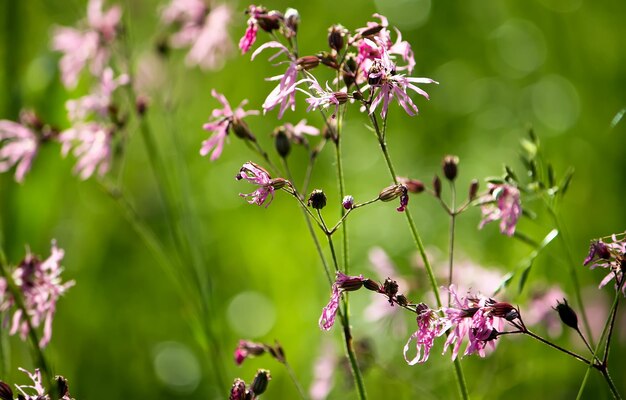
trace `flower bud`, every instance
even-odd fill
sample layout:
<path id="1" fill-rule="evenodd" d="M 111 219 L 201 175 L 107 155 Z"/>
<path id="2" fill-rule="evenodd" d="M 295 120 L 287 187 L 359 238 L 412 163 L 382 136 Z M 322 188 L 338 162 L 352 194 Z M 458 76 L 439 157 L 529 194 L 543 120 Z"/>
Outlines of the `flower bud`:
<path id="1" fill-rule="evenodd" d="M 558 313 L 560 318 L 564 324 L 578 331 L 578 320 L 577 315 L 573 309 L 569 306 L 566 299 L 563 299 L 564 303 L 561 303 L 557 301 L 557 305 L 555 309 Z"/>
<path id="2" fill-rule="evenodd" d="M 341 51 L 345 44 L 344 37 L 348 34 L 348 30 L 341 25 L 337 24 L 330 27 L 328 31 L 329 31 L 328 38 L 328 43 L 330 48 L 336 51 Z"/>
<path id="3" fill-rule="evenodd" d="M 270 184 L 275 190 L 279 190 L 289 184 L 289 183 L 290 182 L 283 178 L 275 178 L 270 180 Z"/>
<path id="4" fill-rule="evenodd" d="M 352 96 L 354 99 L 359 101 L 363 100 L 363 96 L 361 92 L 359 91 L 353 91 Z"/>
<path id="5" fill-rule="evenodd" d="M 289 154 L 291 149 L 291 144 L 289 139 L 284 129 L 285 128 L 280 127 L 275 130 L 274 135 L 274 141 L 275 147 L 278 153 L 282 158 L 286 158 Z"/>
<path id="6" fill-rule="evenodd" d="M 379 194 L 379 199 L 382 201 L 386 202 L 394 200 L 400 196 L 402 195 L 404 186 L 401 184 L 396 184 L 389 186 L 382 190 Z"/>
<path id="7" fill-rule="evenodd" d="M 259 395 L 265 392 L 267 388 L 268 384 L 271 379 L 270 371 L 268 370 L 259 369 L 254 379 L 250 389 L 255 395 Z"/>
<path id="8" fill-rule="evenodd" d="M 353 208 L 354 206 L 354 200 L 353 196 L 349 195 L 346 195 L 342 201 L 342 205 L 344 209 L 349 210 Z"/>
<path id="9" fill-rule="evenodd" d="M 245 400 L 246 398 L 246 388 L 245 383 L 242 379 L 238 378 L 236 378 L 232 386 L 229 397 L 229 400 Z"/>
<path id="10" fill-rule="evenodd" d="M 238 138 L 255 142 L 256 140 L 255 136 L 251 132 L 247 124 L 243 120 L 238 118 L 234 118 L 231 126 L 234 133 Z"/>
<path id="11" fill-rule="evenodd" d="M 274 30 L 278 30 L 280 27 L 280 23 L 283 18 L 281 13 L 273 10 L 265 14 L 261 14 L 256 17 L 258 26 L 266 32 L 270 33 Z"/>
<path id="12" fill-rule="evenodd" d="M 340 92 L 335 92 L 333 93 L 333 97 L 337 100 L 339 104 L 345 104 L 348 100 L 349 98 L 347 93 L 339 91 Z"/>
<path id="13" fill-rule="evenodd" d="M 310 70 L 316 67 L 320 64 L 320 58 L 316 56 L 302 56 L 304 57 L 300 57 L 297 61 L 297 65 L 303 70 Z"/>
<path id="14" fill-rule="evenodd" d="M 384 281 L 383 285 L 383 289 L 384 293 L 388 295 L 389 297 L 393 297 L 397 294 L 399 286 L 398 286 L 397 282 L 389 278 L 388 278 Z"/>
<path id="15" fill-rule="evenodd" d="M 7 383 L 0 381 L 0 400 L 13 400 L 13 393 L 11 388 Z"/>
<path id="16" fill-rule="evenodd" d="M 336 60 L 336 55 L 328 52 L 322 52 L 318 54 L 321 63 L 333 69 L 338 69 L 337 58 Z"/>
<path id="17" fill-rule="evenodd" d="M 471 201 L 475 199 L 476 198 L 479 187 L 479 183 L 478 180 L 474 179 L 473 179 L 470 184 L 469 191 L 469 200 Z"/>
<path id="18" fill-rule="evenodd" d="M 291 8 L 287 8 L 287 9 L 284 16 L 284 20 L 285 26 L 295 33 L 297 33 L 299 22 L 300 24 L 300 16 L 298 10 Z"/>
<path id="19" fill-rule="evenodd" d="M 141 95 L 137 97 L 136 102 L 136 111 L 139 116 L 143 117 L 145 114 L 147 110 L 148 106 L 148 98 L 145 96 L 141 96 Z"/>
<path id="20" fill-rule="evenodd" d="M 449 181 L 454 181 L 456 178 L 458 172 L 458 168 L 459 158 L 456 156 L 449 155 L 444 157 L 442 167 L 444 175 Z"/>
<path id="21" fill-rule="evenodd" d="M 385 27 L 379 24 L 372 27 L 370 27 L 361 31 L 361 37 L 367 37 L 372 36 L 380 32 L 380 31 Z"/>
<path id="22" fill-rule="evenodd" d="M 364 284 L 364 279 L 361 277 L 353 277 L 344 280 L 338 284 L 338 288 L 339 288 L 344 291 L 354 291 L 358 290 L 362 288 Z"/>
<path id="23" fill-rule="evenodd" d="M 376 282 L 370 279 L 365 279 L 363 282 L 364 287 L 369 290 L 372 291 L 376 292 L 380 292 L 381 288 L 378 282 Z"/>
<path id="24" fill-rule="evenodd" d="M 69 391 L 69 387 L 68 380 L 62 376 L 59 375 L 55 377 L 55 381 L 58 395 L 57 398 L 61 399 L 62 398 L 71 398 Z"/>
<path id="25" fill-rule="evenodd" d="M 284 364 L 286 361 L 285 354 L 283 349 L 281 345 L 280 345 L 277 340 L 274 347 L 270 346 L 267 347 L 267 349 L 272 356 L 273 357 L 278 361 Z"/>
<path id="26" fill-rule="evenodd" d="M 508 319 L 506 320 L 511 321 L 519 317 L 517 310 L 511 304 L 504 302 L 495 302 L 492 306 L 494 310 L 493 315 L 498 317 Z"/>
<path id="27" fill-rule="evenodd" d="M 396 296 L 396 300 L 399 305 L 404 306 L 408 305 L 408 300 L 405 295 L 401 294 L 400 294 Z"/>
<path id="28" fill-rule="evenodd" d="M 325 207 L 326 203 L 326 196 L 322 190 L 317 189 L 312 191 L 308 199 L 307 204 L 308 206 L 319 210 Z"/>
<path id="29" fill-rule="evenodd" d="M 414 179 L 403 177 L 397 177 L 398 182 L 399 182 L 406 186 L 409 192 L 418 194 L 424 191 L 425 187 L 422 181 Z"/>
<path id="30" fill-rule="evenodd" d="M 436 174 L 433 180 L 433 189 L 436 197 L 438 198 L 442 197 L 441 196 L 442 187 L 440 178 L 439 178 Z"/>

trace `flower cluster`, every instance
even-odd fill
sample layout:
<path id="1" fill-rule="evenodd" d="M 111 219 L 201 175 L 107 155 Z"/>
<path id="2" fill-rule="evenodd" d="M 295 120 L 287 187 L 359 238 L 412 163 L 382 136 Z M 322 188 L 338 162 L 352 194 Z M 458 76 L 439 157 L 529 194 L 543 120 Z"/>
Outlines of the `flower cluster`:
<path id="1" fill-rule="evenodd" d="M 0 312 L 6 312 L 15 306 L 9 333 L 13 335 L 19 332 L 21 338 L 25 341 L 31 326 L 36 329 L 43 324 L 43 335 L 39 343 L 39 347 L 45 347 L 50 341 L 52 334 L 52 322 L 58 299 L 71 287 L 75 284 L 74 280 L 63 283 L 61 279 L 62 268 L 60 264 L 65 252 L 58 248 L 53 240 L 52 244 L 51 255 L 43 262 L 29 252 L 24 259 L 12 273 L 12 279 L 21 294 L 27 315 L 23 315 L 23 309 L 16 307 L 15 299 L 8 289 L 8 284 L 5 278 L 0 278 Z"/>
<path id="2" fill-rule="evenodd" d="M 273 199 L 275 191 L 289 185 L 289 182 L 282 178 L 278 178 L 272 179 L 267 171 L 258 165 L 252 162 L 247 162 L 242 167 L 236 177 L 237 181 L 243 179 L 260 187 L 253 192 L 248 194 L 240 194 L 241 197 L 250 197 L 249 204 L 256 204 L 260 206 L 264 204 L 267 208 Z M 265 203 L 269 197 L 269 202 Z"/>

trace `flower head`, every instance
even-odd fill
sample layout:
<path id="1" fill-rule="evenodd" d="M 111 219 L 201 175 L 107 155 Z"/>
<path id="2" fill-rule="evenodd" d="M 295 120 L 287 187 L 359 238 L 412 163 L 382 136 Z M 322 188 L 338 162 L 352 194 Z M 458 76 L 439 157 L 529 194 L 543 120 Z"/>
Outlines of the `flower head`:
<path id="1" fill-rule="evenodd" d="M 402 74 L 398 74 L 396 65 L 391 59 L 387 50 L 379 40 L 377 44 L 368 39 L 363 39 L 371 46 L 378 46 L 381 52 L 379 58 L 375 58 L 371 66 L 367 71 L 368 82 L 374 92 L 377 88 L 378 89 L 370 107 L 370 113 L 374 112 L 378 105 L 382 103 L 380 116 L 385 119 L 391 100 L 395 99 L 406 112 L 412 116 L 417 114 L 419 110 L 407 93 L 407 89 L 413 90 L 427 99 L 430 99 L 428 95 L 425 91 L 414 85 L 414 83 L 439 83 L 429 78 L 406 77 Z"/>
<path id="2" fill-rule="evenodd" d="M 249 102 L 244 100 L 233 110 L 225 96 L 212 89 L 212 96 L 218 100 L 222 104 L 222 108 L 214 109 L 211 114 L 213 120 L 203 125 L 203 129 L 214 132 L 210 138 L 202 142 L 200 153 L 203 157 L 212 152 L 210 159 L 214 161 L 221 155 L 226 137 L 227 137 L 230 128 L 239 123 L 248 115 L 258 115 L 258 111 L 254 110 L 246 111 L 242 108 Z"/>
<path id="3" fill-rule="evenodd" d="M 331 329 L 334 323 L 339 304 L 342 291 L 350 291 L 357 290 L 361 288 L 365 280 L 362 275 L 356 276 L 349 276 L 339 271 L 336 274 L 336 280 L 332 287 L 332 294 L 329 303 L 324 307 L 319 320 L 319 328 L 327 331 Z"/>
<path id="4" fill-rule="evenodd" d="M 442 318 L 434 311 L 421 302 L 417 307 L 417 318 L 418 330 L 412 334 L 404 347 L 404 356 L 405 360 L 409 365 L 413 365 L 417 363 L 423 363 L 428 360 L 432 346 L 436 337 L 442 336 L 449 327 L 449 323 L 446 319 Z M 410 343 L 415 339 L 416 356 L 410 360 L 406 357 L 410 347 Z"/>
<path id="5" fill-rule="evenodd" d="M 246 11 L 249 16 L 247 23 L 247 28 L 244 35 L 240 40 L 239 45 L 242 54 L 247 53 L 256 40 L 257 33 L 259 27 L 265 31 L 270 32 L 280 27 L 281 22 L 285 19 L 278 11 L 269 11 L 265 8 L 260 6 L 250 5 Z M 291 32 L 294 28 L 290 28 Z"/>
<path id="6" fill-rule="evenodd" d="M 334 107 L 334 111 L 331 115 L 332 118 L 335 118 L 339 105 L 346 103 L 349 99 L 348 94 L 342 91 L 335 92 L 327 86 L 324 90 L 314 78 L 307 79 L 310 83 L 310 90 L 316 94 L 314 95 L 309 92 L 305 92 L 309 97 L 305 100 L 309 105 L 306 112 L 320 108 L 321 109 L 325 109 L 330 107 Z"/>
<path id="7" fill-rule="evenodd" d="M 109 46 L 116 39 L 121 16 L 121 10 L 117 5 L 104 12 L 102 10 L 102 0 L 90 0 L 88 4 L 87 13 L 86 29 L 81 30 L 73 28 L 61 27 L 55 29 L 52 46 L 54 50 L 64 53 L 60 60 L 61 77 L 63 84 L 68 88 L 74 88 L 78 81 L 79 76 L 85 66 L 89 64 L 91 73 L 97 76 L 102 72 L 110 56 Z"/>
<path id="8" fill-rule="evenodd" d="M 275 76 L 266 80 L 273 81 L 279 80 L 279 84 L 273 89 L 267 97 L 263 105 L 264 113 L 271 110 L 280 105 L 278 119 L 282 117 L 287 108 L 291 108 L 292 111 L 295 110 L 295 94 L 297 85 L 307 80 L 304 79 L 297 81 L 298 73 L 298 63 L 296 59 L 283 44 L 275 41 L 265 43 L 261 46 L 252 54 L 251 59 L 254 59 L 259 53 L 268 48 L 277 48 L 280 50 L 269 59 L 272 60 L 284 53 L 289 57 L 289 65 L 284 74 Z"/>
<path id="9" fill-rule="evenodd" d="M 272 179 L 267 171 L 258 165 L 252 162 L 247 162 L 242 167 L 236 177 L 237 181 L 243 179 L 260 187 L 253 192 L 248 194 L 240 194 L 241 197 L 250 197 L 248 203 L 252 204 L 263 205 L 269 197 L 271 199 L 265 205 L 266 209 L 273 200 L 275 190 L 284 187 L 289 182 L 281 178 Z"/>
<path id="10" fill-rule="evenodd" d="M 15 180 L 20 183 L 23 182 L 26 173 L 30 170 L 33 160 L 37 153 L 39 143 L 36 134 L 29 128 L 24 125 L 14 122 L 6 120 L 0 120 L 0 172 L 4 172 L 16 165 L 15 176 Z"/>
<path id="11" fill-rule="evenodd" d="M 260 355 L 264 354 L 266 350 L 266 346 L 262 344 L 249 341 L 245 340 L 240 340 L 238 346 L 235 351 L 234 356 L 235 363 L 240 366 L 246 358 Z"/>
<path id="12" fill-rule="evenodd" d="M 29 253 L 13 272 L 12 277 L 14 282 L 21 292 L 27 316 L 23 315 L 22 309 L 18 309 L 14 312 L 9 333 L 12 335 L 18 333 L 24 341 L 27 336 L 31 325 L 35 328 L 43 325 L 43 334 L 38 346 L 44 347 L 49 343 L 52 333 L 52 321 L 56 308 L 57 299 L 76 283 L 72 281 L 62 283 L 60 275 L 62 271 L 60 264 L 65 252 L 58 248 L 53 240 L 51 254 L 46 260 L 42 261 Z M 0 311 L 7 311 L 16 303 L 10 295 L 0 296 Z M 4 279 L 0 278 L 0 287 L 6 286 Z M 26 318 L 30 319 L 30 326 Z"/>
<path id="13" fill-rule="evenodd" d="M 73 154 L 78 160 L 74 168 L 74 172 L 79 175 L 82 180 L 90 178 L 96 170 L 100 177 L 104 176 L 108 171 L 110 167 L 112 152 L 112 131 L 103 125 L 95 122 L 89 122 L 87 123 L 78 123 L 71 128 L 61 133 L 58 138 L 62 145 L 61 150 L 64 158 L 73 147 Z"/>
<path id="14" fill-rule="evenodd" d="M 519 189 L 513 186 L 508 184 L 489 184 L 490 189 L 489 194 L 484 197 L 482 203 L 481 201 L 483 218 L 479 225 L 480 230 L 488 223 L 496 220 L 500 220 L 500 231 L 504 234 L 511 236 L 514 234 L 517 222 L 522 213 Z"/>
<path id="15" fill-rule="evenodd" d="M 621 289 L 626 297 L 626 285 L 624 285 L 624 273 L 626 270 L 626 233 L 614 234 L 610 236 L 610 240 L 605 243 L 602 239 L 591 242 L 589 253 L 583 264 L 586 266 L 591 264 L 590 268 L 593 269 L 597 267 L 608 269 L 608 273 L 600 283 L 598 287 L 602 288 L 614 278 L 617 286 L 617 284 L 621 285 Z M 619 291 L 620 288 L 616 286 Z"/>

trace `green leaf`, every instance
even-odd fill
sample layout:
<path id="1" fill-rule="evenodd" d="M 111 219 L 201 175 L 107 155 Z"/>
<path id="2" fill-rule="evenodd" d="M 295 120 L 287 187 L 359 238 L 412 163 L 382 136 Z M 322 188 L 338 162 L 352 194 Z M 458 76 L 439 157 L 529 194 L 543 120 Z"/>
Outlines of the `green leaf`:
<path id="1" fill-rule="evenodd" d="M 537 152 L 538 149 L 536 144 L 526 139 L 521 139 L 520 143 L 523 150 L 528 154 L 529 158 L 533 158 L 536 156 Z"/>
<path id="2" fill-rule="evenodd" d="M 574 169 L 573 167 L 569 167 L 564 176 L 559 186 L 559 190 L 562 196 L 565 194 L 569 186 L 574 173 Z"/>
<path id="3" fill-rule="evenodd" d="M 520 280 L 518 287 L 518 294 L 521 294 L 524 288 L 527 281 L 528 276 L 536 259 L 543 249 L 549 244 L 557 237 L 559 233 L 557 229 L 553 229 L 547 234 L 537 248 L 530 253 L 528 257 L 523 260 L 518 267 L 516 271 L 521 271 L 521 275 Z"/>

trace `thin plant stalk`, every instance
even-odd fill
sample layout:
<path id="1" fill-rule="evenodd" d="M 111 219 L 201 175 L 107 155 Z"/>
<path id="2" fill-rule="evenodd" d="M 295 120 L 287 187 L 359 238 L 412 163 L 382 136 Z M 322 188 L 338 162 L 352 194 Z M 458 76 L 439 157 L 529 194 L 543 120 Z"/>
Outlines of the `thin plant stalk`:
<path id="1" fill-rule="evenodd" d="M 449 261 L 448 284 L 448 288 L 453 282 L 454 253 L 455 234 L 456 214 L 456 190 L 454 182 L 450 182 L 451 194 L 450 218 L 449 237 Z M 448 292 L 448 305 L 450 305 L 451 299 L 451 294 L 452 293 Z"/>

